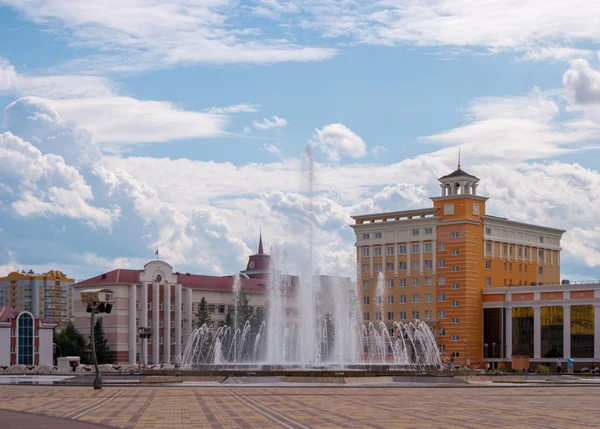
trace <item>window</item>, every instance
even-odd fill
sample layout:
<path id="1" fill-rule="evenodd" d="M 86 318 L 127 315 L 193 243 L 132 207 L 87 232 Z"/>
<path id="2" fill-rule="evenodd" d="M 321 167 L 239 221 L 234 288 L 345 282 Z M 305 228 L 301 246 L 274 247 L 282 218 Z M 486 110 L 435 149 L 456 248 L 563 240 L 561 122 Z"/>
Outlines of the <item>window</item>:
<path id="1" fill-rule="evenodd" d="M 431 293 L 427 293 L 426 295 L 425 293 L 425 302 L 428 303 L 432 303 L 432 295 Z"/>
<path id="2" fill-rule="evenodd" d="M 459 238 L 460 235 L 459 232 L 452 232 L 451 235 L 452 238 Z"/>
<path id="3" fill-rule="evenodd" d="M 445 353 L 446 351 L 445 344 L 441 344 L 440 346 L 439 344 L 439 349 L 440 353 Z"/>
<path id="4" fill-rule="evenodd" d="M 419 286 L 419 278 L 413 278 L 412 281 L 412 286 Z"/>
<path id="5" fill-rule="evenodd" d="M 491 260 L 486 260 L 486 269 L 489 270 L 491 269 Z"/>
<path id="6" fill-rule="evenodd" d="M 139 327 L 139 318 L 136 318 L 136 328 Z"/>
<path id="7" fill-rule="evenodd" d="M 387 246 L 386 249 L 386 254 L 389 256 L 393 256 L 394 254 L 394 246 Z"/>
<path id="8" fill-rule="evenodd" d="M 492 249 L 492 244 L 490 243 L 486 243 L 486 251 L 487 253 L 491 253 Z"/>
<path id="9" fill-rule="evenodd" d="M 364 234 L 362 234 L 362 238 L 363 240 L 367 240 L 370 239 L 370 234 L 366 233 Z"/>
<path id="10" fill-rule="evenodd" d="M 399 245 L 398 248 L 398 253 L 401 254 L 406 254 L 406 245 Z"/>
<path id="11" fill-rule="evenodd" d="M 222 304 L 218 306 L 218 313 L 223 314 L 225 313 L 225 305 Z"/>
<path id="12" fill-rule="evenodd" d="M 412 314 L 412 319 L 414 320 L 418 320 L 419 318 L 419 312 L 417 311 L 413 311 Z"/>
<path id="13" fill-rule="evenodd" d="M 368 280 L 364 280 L 363 283 L 363 289 L 368 289 L 369 287 L 369 282 Z"/>
<path id="14" fill-rule="evenodd" d="M 538 259 L 543 259 L 544 255 L 543 250 L 539 250 L 538 253 Z"/>
<path id="15" fill-rule="evenodd" d="M 399 269 L 402 270 L 406 270 L 407 268 L 407 263 L 405 262 L 399 262 Z"/>
<path id="16" fill-rule="evenodd" d="M 380 263 L 376 263 L 378 264 L 375 264 L 374 268 L 376 273 L 377 273 L 382 271 L 382 264 Z"/>
<path id="17" fill-rule="evenodd" d="M 438 285 L 445 285 L 446 283 L 446 278 L 443 276 L 439 277 L 438 278 Z"/>
<path id="18" fill-rule="evenodd" d="M 393 272 L 394 270 L 394 263 L 387 263 L 386 266 L 386 270 L 389 272 Z"/>
<path id="19" fill-rule="evenodd" d="M 452 268 L 452 272 L 459 272 L 460 269 L 459 266 L 453 266 Z"/>
<path id="20" fill-rule="evenodd" d="M 444 336 L 446 335 L 445 328 L 439 328 L 438 331 L 438 336 Z"/>
<path id="21" fill-rule="evenodd" d="M 412 244 L 411 247 L 411 253 L 415 254 L 418 253 L 419 253 L 419 244 Z"/>
<path id="22" fill-rule="evenodd" d="M 393 288 L 394 286 L 394 279 L 389 279 L 388 278 L 387 283 L 388 288 Z"/>
<path id="23" fill-rule="evenodd" d="M 367 248 L 362 248 L 362 257 L 369 257 L 370 255 L 370 248 L 366 247 Z"/>
<path id="24" fill-rule="evenodd" d="M 370 269 L 370 268 L 369 264 L 363 264 L 362 267 L 362 272 L 365 273 L 369 273 Z"/>
<path id="25" fill-rule="evenodd" d="M 214 304 L 210 304 L 209 303 L 208 308 L 209 313 L 215 313 L 215 306 Z"/>
<path id="26" fill-rule="evenodd" d="M 425 282 L 425 286 L 432 286 L 432 277 L 425 277 L 424 282 Z"/>
<path id="27" fill-rule="evenodd" d="M 426 310 L 425 313 L 425 319 L 427 320 L 431 320 L 432 316 L 432 311 L 430 310 Z"/>
<path id="28" fill-rule="evenodd" d="M 445 268 L 446 264 L 445 266 L 445 260 L 439 260 L 438 263 L 438 267 L 441 268 Z"/>
<path id="29" fill-rule="evenodd" d="M 382 248 L 380 247 L 374 247 L 374 256 L 381 256 L 382 254 Z"/>
<path id="30" fill-rule="evenodd" d="M 453 215 L 454 213 L 454 204 L 448 203 L 450 204 L 444 204 L 444 215 Z"/>
<path id="31" fill-rule="evenodd" d="M 490 228 L 485 228 L 485 234 L 488 235 L 492 235 L 492 229 Z"/>
<path id="32" fill-rule="evenodd" d="M 388 312 L 387 315 L 387 320 L 392 321 L 394 320 L 394 313 L 392 312 Z"/>
<path id="33" fill-rule="evenodd" d="M 159 344 L 163 344 L 163 337 L 161 336 L 159 336 Z"/>
<path id="34" fill-rule="evenodd" d="M 478 203 L 474 203 L 473 206 L 473 215 L 479 215 L 480 213 L 480 207 Z"/>
<path id="35" fill-rule="evenodd" d="M 399 282 L 399 286 L 402 287 L 406 287 L 406 279 L 404 278 L 402 279 L 400 279 Z"/>
<path id="36" fill-rule="evenodd" d="M 363 320 L 365 321 L 369 321 L 370 319 L 370 313 L 366 312 L 368 313 L 363 313 Z"/>
<path id="37" fill-rule="evenodd" d="M 163 328 L 164 326 L 164 322 L 163 320 L 159 320 L 159 328 Z"/>
<path id="38" fill-rule="evenodd" d="M 512 263 L 510 263 L 509 266 L 509 271 L 512 272 Z"/>
<path id="39" fill-rule="evenodd" d="M 162 303 L 161 301 L 159 304 L 159 311 L 163 311 L 164 305 L 163 301 Z"/>
<path id="40" fill-rule="evenodd" d="M 445 293 L 439 293 L 437 297 L 438 302 L 445 302 Z"/>
<path id="41" fill-rule="evenodd" d="M 376 239 L 380 239 L 382 238 L 382 234 L 381 232 L 377 232 L 374 234 L 374 238 Z"/>
<path id="42" fill-rule="evenodd" d="M 400 295 L 400 302 L 401 304 L 405 304 L 407 302 L 406 297 L 406 295 Z"/>
<path id="43" fill-rule="evenodd" d="M 363 298 L 363 305 L 368 305 L 369 303 L 369 298 L 370 297 L 366 296 L 364 297 Z"/>
<path id="44" fill-rule="evenodd" d="M 433 244 L 431 243 L 424 243 L 424 252 L 427 253 L 432 253 Z"/>
<path id="45" fill-rule="evenodd" d="M 412 231 L 412 235 L 415 236 L 419 236 L 419 229 L 413 229 Z"/>
<path id="46" fill-rule="evenodd" d="M 508 270 L 507 269 L 507 264 L 508 263 L 504 262 L 504 271 Z"/>
<path id="47" fill-rule="evenodd" d="M 522 266 L 523 265 L 519 264 L 519 273 L 523 272 L 522 271 Z"/>
<path id="48" fill-rule="evenodd" d="M 452 341 L 459 341 L 460 337 L 459 335 L 452 335 Z"/>
<path id="49" fill-rule="evenodd" d="M 451 321 L 452 324 L 459 324 L 459 318 L 452 318 Z"/>
<path id="50" fill-rule="evenodd" d="M 426 260 L 425 263 L 425 269 L 432 269 L 432 260 Z"/>
<path id="51" fill-rule="evenodd" d="M 543 267 L 539 267 L 538 270 L 538 275 L 543 275 Z"/>
<path id="52" fill-rule="evenodd" d="M 375 315 L 375 319 L 379 321 L 383 320 L 382 319 L 382 314 L 380 312 L 376 312 Z"/>
<path id="53" fill-rule="evenodd" d="M 458 283 L 454 283 L 451 285 L 451 289 L 456 290 L 460 288 L 459 284 Z"/>
<path id="54" fill-rule="evenodd" d="M 431 228 L 426 228 L 425 227 L 424 232 L 427 235 L 431 235 L 433 233 L 433 229 Z"/>
<path id="55" fill-rule="evenodd" d="M 544 238 L 543 236 L 539 236 L 538 239 L 539 243 L 544 243 Z"/>
<path id="56" fill-rule="evenodd" d="M 136 302 L 136 310 L 139 310 L 140 308 L 140 302 L 138 299 Z"/>
<path id="57" fill-rule="evenodd" d="M 412 270 L 419 270 L 420 266 L 420 261 L 413 261 L 412 264 Z"/>
<path id="58" fill-rule="evenodd" d="M 150 311 L 152 310 L 152 301 L 148 301 L 147 310 Z"/>
<path id="59" fill-rule="evenodd" d="M 174 311 L 174 303 L 171 303 L 170 306 L 170 311 Z"/>
<path id="60" fill-rule="evenodd" d="M 460 357 L 460 353 L 458 352 L 452 352 L 451 355 L 451 357 L 456 358 Z"/>
<path id="61" fill-rule="evenodd" d="M 438 250 L 441 251 L 445 251 L 446 249 L 446 244 L 444 242 L 440 242 L 439 244 L 438 242 Z"/>
<path id="62" fill-rule="evenodd" d="M 444 319 L 446 315 L 445 310 L 438 310 L 438 319 Z"/>
<path id="63" fill-rule="evenodd" d="M 393 295 L 389 295 L 387 298 L 387 303 L 390 304 L 394 304 L 394 297 Z"/>
<path id="64" fill-rule="evenodd" d="M 20 365 L 34 365 L 34 318 L 28 313 L 21 313 L 17 318 L 17 335 L 18 333 L 17 342 L 17 363 Z"/>
<path id="65" fill-rule="evenodd" d="M 504 279 L 504 287 L 508 286 L 507 285 L 507 279 Z"/>
<path id="66" fill-rule="evenodd" d="M 451 252 L 452 255 L 455 256 L 459 255 L 459 253 L 460 253 L 458 249 L 453 249 Z"/>
<path id="67" fill-rule="evenodd" d="M 420 299 L 419 294 L 413 294 L 412 297 L 412 303 L 419 303 L 420 301 Z"/>
<path id="68" fill-rule="evenodd" d="M 457 300 L 453 300 L 455 301 L 452 301 L 451 305 L 453 306 L 451 307 L 459 307 L 459 301 Z"/>
<path id="69" fill-rule="evenodd" d="M 402 320 L 406 320 L 407 316 L 406 318 L 406 313 L 405 311 L 401 311 L 400 313 L 399 311 L 399 318 Z"/>
<path id="70" fill-rule="evenodd" d="M 382 296 L 378 296 L 374 297 L 376 298 L 376 303 L 377 305 L 381 305 L 383 300 L 382 301 Z"/>

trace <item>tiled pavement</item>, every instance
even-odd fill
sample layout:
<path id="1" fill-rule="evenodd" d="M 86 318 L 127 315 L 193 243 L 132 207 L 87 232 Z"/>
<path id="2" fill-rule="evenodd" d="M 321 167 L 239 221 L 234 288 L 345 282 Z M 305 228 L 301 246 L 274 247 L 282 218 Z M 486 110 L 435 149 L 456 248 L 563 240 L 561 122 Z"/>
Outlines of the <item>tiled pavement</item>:
<path id="1" fill-rule="evenodd" d="M 535 428 L 539 429 L 596 428 L 600 425 L 600 411 L 597 400 L 600 390 L 596 387 L 554 386 L 540 387 L 403 388 L 377 387 L 373 388 L 225 387 L 105 387 L 99 392 L 89 387 L 28 386 L 0 386 L 0 409 L 26 412 L 66 419 L 64 428 L 79 428 L 77 421 L 124 428 L 277 428 L 296 429 L 319 428 L 325 429 L 342 428 L 444 429 L 463 428 Z"/>

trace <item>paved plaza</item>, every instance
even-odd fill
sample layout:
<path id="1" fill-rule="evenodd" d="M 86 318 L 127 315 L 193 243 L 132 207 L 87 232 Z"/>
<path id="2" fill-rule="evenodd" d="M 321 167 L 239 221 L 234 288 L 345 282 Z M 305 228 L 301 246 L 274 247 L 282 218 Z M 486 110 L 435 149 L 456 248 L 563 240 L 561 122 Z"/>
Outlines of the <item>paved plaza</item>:
<path id="1" fill-rule="evenodd" d="M 318 428 L 387 428 L 402 429 L 449 428 L 537 428 L 541 429 L 564 428 L 597 428 L 600 421 L 600 412 L 598 408 L 598 387 L 567 386 L 527 387 L 404 388 L 392 387 L 278 387 L 106 387 L 99 392 L 87 387 L 59 386 L 6 386 L 0 386 L 0 419 L 3 429 L 54 427 L 85 429 L 96 427 L 142 428 L 278 428 L 295 429 Z"/>

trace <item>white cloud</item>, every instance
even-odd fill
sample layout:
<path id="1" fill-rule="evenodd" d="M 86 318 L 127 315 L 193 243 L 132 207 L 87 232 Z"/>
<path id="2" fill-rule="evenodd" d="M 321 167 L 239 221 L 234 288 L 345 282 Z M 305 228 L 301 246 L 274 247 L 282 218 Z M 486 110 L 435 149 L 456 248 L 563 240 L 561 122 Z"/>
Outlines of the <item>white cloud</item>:
<path id="1" fill-rule="evenodd" d="M 366 153 L 366 145 L 362 139 L 343 124 L 335 123 L 326 126 L 319 130 L 315 130 L 314 142 L 327 156 L 329 160 L 335 161 L 339 161 L 342 156 L 348 156 L 354 158 L 358 158 L 363 157 Z"/>
<path id="2" fill-rule="evenodd" d="M 0 94 L 10 94 L 31 95 L 58 99 L 63 98 L 90 97 L 100 97 L 112 95 L 115 89 L 115 85 L 109 80 L 102 77 L 94 76 L 62 75 L 49 75 L 31 76 L 18 73 L 8 60 L 0 56 Z"/>
<path id="3" fill-rule="evenodd" d="M 575 58 L 592 58 L 594 55 L 594 51 L 585 49 L 557 46 L 541 46 L 539 47 L 534 47 L 530 48 L 521 56 L 521 60 L 526 61 L 540 61 L 544 60 L 565 61 Z"/>
<path id="4" fill-rule="evenodd" d="M 262 130 L 266 130 L 272 128 L 279 128 L 287 126 L 288 124 L 287 120 L 284 119 L 277 116 L 273 116 L 272 119 L 264 118 L 262 122 L 253 121 L 253 126 L 258 129 Z"/>
<path id="5" fill-rule="evenodd" d="M 281 154 L 279 149 L 277 146 L 265 143 L 264 145 L 264 149 L 268 152 L 276 155 L 280 155 Z"/>
<path id="6" fill-rule="evenodd" d="M 600 72 L 591 67 L 587 60 L 583 59 L 578 59 L 571 62 L 571 67 L 563 76 L 563 84 L 567 95 L 572 103 L 584 105 L 591 104 L 600 104 Z"/>
<path id="7" fill-rule="evenodd" d="M 247 103 L 243 104 L 231 105 L 223 107 L 212 107 L 206 110 L 207 113 L 216 114 L 242 113 L 248 113 L 257 112 L 259 106 L 252 104 Z"/>
<path id="8" fill-rule="evenodd" d="M 378 145 L 371 150 L 371 152 L 374 157 L 378 157 L 388 152 L 388 149 L 382 146 Z"/>

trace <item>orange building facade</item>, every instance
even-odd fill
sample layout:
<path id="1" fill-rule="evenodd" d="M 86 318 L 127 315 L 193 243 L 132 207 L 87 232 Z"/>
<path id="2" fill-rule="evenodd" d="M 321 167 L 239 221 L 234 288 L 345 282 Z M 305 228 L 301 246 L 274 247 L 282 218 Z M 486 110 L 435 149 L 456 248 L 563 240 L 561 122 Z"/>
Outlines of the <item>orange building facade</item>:
<path id="1" fill-rule="evenodd" d="M 530 286 L 560 283 L 560 242 L 563 230 L 511 221 L 507 219 L 486 215 L 486 197 L 477 194 L 480 179 L 467 173 L 459 167 L 456 171 L 439 179 L 441 190 L 441 196 L 432 197 L 433 208 L 353 216 L 356 236 L 359 288 L 363 322 L 384 322 L 390 330 L 394 321 L 408 322 L 417 319 L 427 322 L 436 333 L 439 347 L 459 364 L 484 361 L 483 320 L 483 291 L 495 287 Z M 383 288 L 377 288 L 378 277 L 383 283 Z M 383 301 L 383 313 L 377 304 Z"/>

